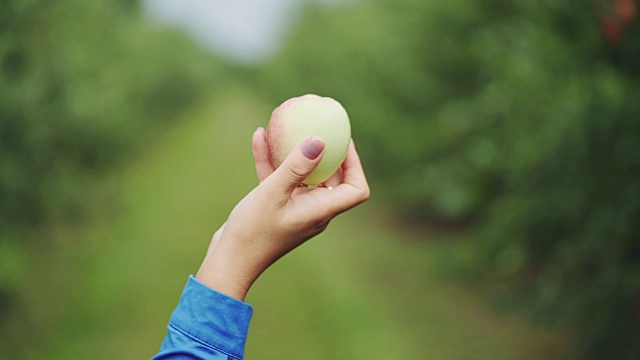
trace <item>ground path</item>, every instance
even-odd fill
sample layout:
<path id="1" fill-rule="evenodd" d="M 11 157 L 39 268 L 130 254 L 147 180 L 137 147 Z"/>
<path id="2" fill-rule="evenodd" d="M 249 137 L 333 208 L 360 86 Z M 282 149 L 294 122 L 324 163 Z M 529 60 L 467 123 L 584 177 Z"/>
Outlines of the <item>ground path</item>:
<path id="1" fill-rule="evenodd" d="M 64 242 L 76 241 L 78 245 L 41 256 L 40 266 L 58 269 L 59 275 L 72 278 L 59 284 L 41 281 L 38 291 L 55 291 L 54 285 L 66 293 L 60 300 L 64 304 L 48 322 L 50 327 L 42 341 L 32 346 L 34 359 L 141 359 L 150 357 L 157 349 L 165 333 L 165 325 L 188 275 L 195 272 L 213 231 L 222 223 L 233 206 L 256 182 L 251 158 L 250 137 L 257 125 L 265 126 L 274 104 L 266 105 L 241 90 L 229 90 L 209 105 L 188 114 L 151 147 L 132 159 L 105 184 L 124 200 L 118 203 L 114 217 L 93 228 L 52 235 Z M 494 315 L 473 293 L 438 279 L 431 270 L 429 258 L 435 244 L 419 240 L 396 228 L 384 213 L 385 207 L 373 188 L 372 198 L 366 205 L 334 220 L 325 233 L 302 247 L 272 267 L 255 286 L 246 300 L 256 308 L 247 345 L 247 359 L 363 360 L 420 359 L 563 359 L 558 338 L 517 318 Z M 43 312 L 48 305 L 34 292 L 30 301 Z"/>

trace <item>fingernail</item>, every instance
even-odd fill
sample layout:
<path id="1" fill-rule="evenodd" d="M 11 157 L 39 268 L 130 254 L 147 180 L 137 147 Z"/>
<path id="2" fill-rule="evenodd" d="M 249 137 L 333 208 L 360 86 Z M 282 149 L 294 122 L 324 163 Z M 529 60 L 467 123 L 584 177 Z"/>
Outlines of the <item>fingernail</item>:
<path id="1" fill-rule="evenodd" d="M 312 136 L 305 142 L 302 148 L 302 152 L 307 158 L 311 160 L 316 159 L 325 147 L 325 143 L 318 137 Z"/>

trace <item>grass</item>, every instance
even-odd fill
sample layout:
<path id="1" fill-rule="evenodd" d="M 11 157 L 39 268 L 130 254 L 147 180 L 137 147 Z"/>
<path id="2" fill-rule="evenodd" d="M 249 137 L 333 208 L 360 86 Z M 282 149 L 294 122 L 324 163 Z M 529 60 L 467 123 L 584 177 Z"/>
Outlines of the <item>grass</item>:
<path id="1" fill-rule="evenodd" d="M 195 273 L 213 232 L 220 226 L 236 202 L 256 184 L 249 140 L 256 126 L 266 126 L 273 104 L 266 105 L 242 90 L 230 90 L 207 106 L 188 114 L 149 149 L 130 160 L 103 182 L 104 192 L 116 194 L 115 214 L 80 228 L 59 228 L 46 231 L 50 246 L 34 253 L 24 291 L 25 309 L 39 339 L 24 352 L 28 359 L 139 359 L 153 356 L 166 332 L 165 327 L 189 273 Z M 255 309 L 247 346 L 247 359 L 566 359 L 563 335 L 538 328 L 515 316 L 499 316 L 487 308 L 476 291 L 450 284 L 435 275 L 431 265 L 438 243 L 424 240 L 421 235 L 399 229 L 385 211 L 385 202 L 376 196 L 375 181 L 370 202 L 334 220 L 326 232 L 293 252 L 267 271 L 251 291 L 247 300 Z"/>

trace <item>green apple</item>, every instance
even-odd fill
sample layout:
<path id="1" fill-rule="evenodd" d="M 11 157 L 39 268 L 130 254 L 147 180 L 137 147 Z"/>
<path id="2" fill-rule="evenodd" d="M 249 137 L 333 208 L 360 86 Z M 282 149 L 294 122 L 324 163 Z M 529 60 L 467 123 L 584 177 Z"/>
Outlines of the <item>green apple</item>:
<path id="1" fill-rule="evenodd" d="M 269 122 L 267 132 L 267 141 L 270 159 L 274 166 L 278 167 L 292 150 L 305 139 L 311 136 L 317 136 L 325 142 L 325 153 L 318 167 L 302 182 L 307 185 L 318 185 L 330 178 L 339 168 L 345 159 L 350 144 L 351 134 L 350 122 L 346 111 L 340 103 L 332 98 L 309 94 L 303 96 L 292 98 L 286 101 L 274 110 Z"/>

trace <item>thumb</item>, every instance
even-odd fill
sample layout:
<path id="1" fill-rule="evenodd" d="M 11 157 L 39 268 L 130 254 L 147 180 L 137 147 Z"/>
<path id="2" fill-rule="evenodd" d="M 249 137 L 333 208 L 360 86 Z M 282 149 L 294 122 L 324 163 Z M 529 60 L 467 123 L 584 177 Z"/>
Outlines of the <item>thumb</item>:
<path id="1" fill-rule="evenodd" d="M 268 187 L 267 193 L 276 194 L 281 194 L 288 199 L 290 195 L 301 182 L 308 177 L 311 172 L 317 167 L 322 157 L 325 147 L 324 141 L 320 137 L 313 136 L 308 138 L 291 151 L 291 152 L 280 166 L 276 169 L 274 173 L 265 180 L 265 187 Z"/>

